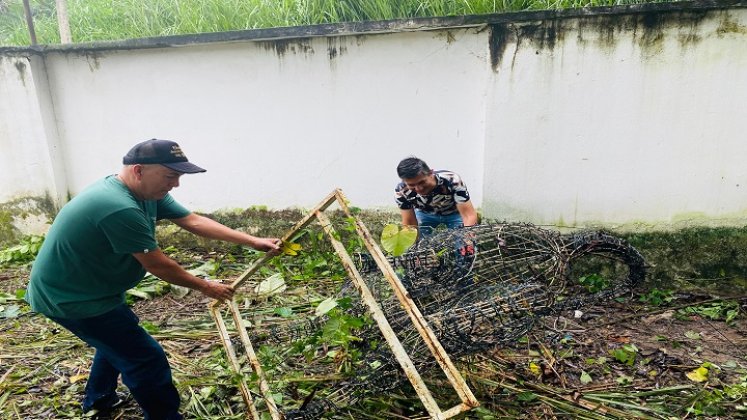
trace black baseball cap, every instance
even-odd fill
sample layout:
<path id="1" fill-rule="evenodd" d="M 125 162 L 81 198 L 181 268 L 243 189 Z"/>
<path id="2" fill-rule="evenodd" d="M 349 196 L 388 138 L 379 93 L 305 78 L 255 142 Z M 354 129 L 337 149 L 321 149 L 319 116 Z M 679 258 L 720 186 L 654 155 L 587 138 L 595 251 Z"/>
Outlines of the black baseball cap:
<path id="1" fill-rule="evenodd" d="M 169 140 L 151 139 L 134 145 L 123 158 L 123 164 L 127 165 L 140 164 L 159 164 L 176 171 L 183 173 L 197 173 L 206 172 L 206 170 L 189 162 L 186 156 L 177 143 Z"/>

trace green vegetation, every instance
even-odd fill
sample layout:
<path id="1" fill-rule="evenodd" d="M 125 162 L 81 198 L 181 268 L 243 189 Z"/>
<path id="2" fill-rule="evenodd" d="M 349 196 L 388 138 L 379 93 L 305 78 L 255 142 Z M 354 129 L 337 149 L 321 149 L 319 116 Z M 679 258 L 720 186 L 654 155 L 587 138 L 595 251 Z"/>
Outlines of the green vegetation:
<path id="1" fill-rule="evenodd" d="M 78 42 L 104 41 L 159 36 L 331 23 L 369 21 L 420 17 L 453 16 L 518 11 L 618 5 L 661 2 L 658 0 L 407 0 L 287 0 L 281 1 L 251 0 L 119 0 L 114 2 L 107 0 L 68 0 L 68 12 L 73 41 Z M 0 45 L 29 45 L 30 41 L 25 21 L 22 0 L 0 0 Z M 30 0 L 38 42 L 42 44 L 59 43 L 55 6 L 55 0 Z"/>
<path id="2" fill-rule="evenodd" d="M 618 361 L 629 366 L 633 366 L 635 362 L 639 349 L 633 344 L 625 344 L 620 348 L 610 351 L 610 354 Z"/>
<path id="3" fill-rule="evenodd" d="M 30 235 L 21 239 L 19 244 L 4 249 L 0 249 L 0 267 L 14 265 L 24 264 L 32 262 L 35 258 L 44 240 L 43 236 Z"/>
<path id="4" fill-rule="evenodd" d="M 672 290 L 694 292 L 701 291 L 716 292 L 727 296 L 747 290 L 747 227 L 721 227 L 717 228 L 695 227 L 681 230 L 620 234 L 625 239 L 641 253 L 649 264 L 647 268 L 647 281 L 650 286 L 657 287 L 661 290 Z"/>
<path id="5" fill-rule="evenodd" d="M 588 292 L 592 293 L 596 293 L 609 288 L 611 283 L 604 277 L 598 274 L 590 274 L 579 278 L 579 282 Z"/>
<path id="6" fill-rule="evenodd" d="M 639 297 L 639 301 L 648 304 L 652 306 L 660 306 L 664 304 L 670 303 L 674 298 L 673 291 L 669 290 L 659 290 L 658 288 L 654 288 L 647 293 Z"/>
<path id="7" fill-rule="evenodd" d="M 747 412 L 747 366 L 742 344 L 747 300 L 738 285 L 743 280 L 747 249 L 747 228 L 719 228 L 626 235 L 645 257 L 649 268 L 648 283 L 637 288 L 634 294 L 598 306 L 582 307 L 578 318 L 569 313 L 540 320 L 531 331 L 514 342 L 455 360 L 482 405 L 464 417 L 474 419 L 549 417 L 598 419 L 743 417 Z M 275 258 L 250 279 L 236 297 L 277 403 L 289 408 L 362 370 L 365 355 L 385 345 L 381 342 L 360 340 L 359 330 L 372 327 L 369 317 L 349 310 L 359 302 L 339 293 L 348 278 L 319 224 L 313 223 L 293 237 L 284 256 Z M 32 313 L 23 298 L 33 246 L 0 269 L 0 335 L 4 359 L 24 362 L 0 365 L 0 413 L 20 418 L 80 418 L 79 398 L 84 388 L 92 350 L 48 319 Z M 128 300 L 141 318 L 142 324 L 166 348 L 183 402 L 182 410 L 188 418 L 240 419 L 246 417 L 236 380 L 204 305 L 209 301 L 198 293 L 186 293 L 150 275 L 128 294 Z M 157 230 L 164 251 L 196 275 L 212 279 L 234 279 L 261 255 L 252 250 L 205 240 L 162 223 Z M 330 417 L 334 419 L 381 419 L 425 416 L 421 405 L 408 386 L 371 397 Z M 305 214 L 300 210 L 270 211 L 261 207 L 213 214 L 214 218 L 230 226 L 264 236 L 281 236 Z M 593 291 L 604 290 L 624 272 L 618 262 L 599 258 L 574 269 L 579 285 Z M 340 239 L 349 252 L 361 251 L 350 220 L 338 212 L 328 212 Z M 376 239 L 400 216 L 395 213 L 361 211 L 357 213 Z M 456 403 L 450 388 L 435 376 L 429 379 L 436 399 L 446 407 Z M 274 327 L 287 324 L 315 326 L 284 337 Z M 142 418 L 134 403 L 117 415 L 123 420 Z M 31 237 L 0 252 L 10 255 L 35 242 Z M 729 290 L 729 297 L 707 293 L 716 284 Z M 256 378 L 248 373 L 251 387 Z"/>
<path id="8" fill-rule="evenodd" d="M 719 301 L 701 305 L 691 306 L 679 310 L 678 314 L 686 316 L 694 315 L 713 320 L 719 320 L 724 321 L 728 324 L 732 323 L 740 313 L 740 306 L 738 302 L 733 300 L 727 300 L 725 301 Z"/>

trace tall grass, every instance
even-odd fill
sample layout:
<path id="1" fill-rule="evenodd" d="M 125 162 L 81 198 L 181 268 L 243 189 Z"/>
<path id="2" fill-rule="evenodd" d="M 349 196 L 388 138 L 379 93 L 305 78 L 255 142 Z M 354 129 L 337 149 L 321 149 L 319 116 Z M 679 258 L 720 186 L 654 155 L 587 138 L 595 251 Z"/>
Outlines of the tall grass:
<path id="1" fill-rule="evenodd" d="M 449 16 L 493 13 L 511 11 L 568 8 L 658 2 L 663 0 L 68 0 L 68 12 L 73 41 L 80 42 L 115 40 L 156 36 L 329 23 L 394 19 L 416 17 Z M 30 41 L 25 21 L 22 0 L 0 0 L 0 45 L 28 45 Z M 30 0 L 38 42 L 44 44 L 60 43 L 55 12 L 55 0 Z"/>

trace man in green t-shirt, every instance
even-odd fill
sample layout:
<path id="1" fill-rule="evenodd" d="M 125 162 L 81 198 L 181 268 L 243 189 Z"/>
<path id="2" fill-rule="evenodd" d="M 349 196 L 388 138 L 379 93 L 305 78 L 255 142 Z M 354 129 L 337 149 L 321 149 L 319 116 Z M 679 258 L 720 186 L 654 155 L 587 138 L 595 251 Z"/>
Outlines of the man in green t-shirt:
<path id="1" fill-rule="evenodd" d="M 52 224 L 32 269 L 26 297 L 33 310 L 43 314 L 66 328 L 96 349 L 83 400 L 83 411 L 108 412 L 122 401 L 116 392 L 119 374 L 142 409 L 146 420 L 170 420 L 183 418 L 179 413 L 180 398 L 172 380 L 170 368 L 163 349 L 139 324 L 138 318 L 125 303 L 125 291 L 137 285 L 148 272 L 170 283 L 198 290 L 208 297 L 221 300 L 230 299 L 235 291 L 230 285 L 207 281 L 190 274 L 161 251 L 155 238 L 156 220 L 168 219 L 190 232 L 207 238 L 227 241 L 274 253 L 279 252 L 280 240 L 276 238 L 259 238 L 227 227 L 213 220 L 190 212 L 171 197 L 168 191 L 179 186 L 180 175 L 206 171 L 189 162 L 177 143 L 166 140 L 151 139 L 134 146 L 123 158 L 124 167 L 118 174 L 105 177 L 87 188 L 63 207 Z"/>

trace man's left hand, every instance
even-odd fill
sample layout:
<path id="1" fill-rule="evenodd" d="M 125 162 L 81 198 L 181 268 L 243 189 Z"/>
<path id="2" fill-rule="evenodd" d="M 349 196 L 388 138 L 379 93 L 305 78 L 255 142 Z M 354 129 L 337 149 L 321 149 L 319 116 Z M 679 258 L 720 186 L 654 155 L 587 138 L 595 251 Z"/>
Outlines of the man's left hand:
<path id="1" fill-rule="evenodd" d="M 282 241 L 278 238 L 257 238 L 257 240 L 253 246 L 254 249 L 267 252 L 271 255 L 276 255 L 280 254 Z"/>

